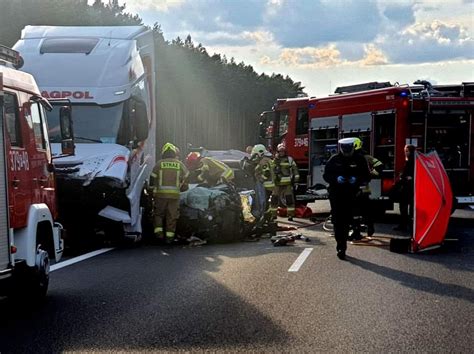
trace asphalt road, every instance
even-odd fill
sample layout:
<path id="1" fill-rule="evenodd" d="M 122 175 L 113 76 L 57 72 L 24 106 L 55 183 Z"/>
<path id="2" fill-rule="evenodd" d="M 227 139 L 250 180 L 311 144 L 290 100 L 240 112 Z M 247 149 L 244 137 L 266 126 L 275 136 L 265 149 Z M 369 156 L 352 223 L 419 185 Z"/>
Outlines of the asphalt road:
<path id="1" fill-rule="evenodd" d="M 459 240 L 450 242 L 441 250 L 425 254 L 398 254 L 389 252 L 386 240 L 382 239 L 366 245 L 348 245 L 348 262 L 336 259 L 334 239 L 318 225 L 299 230 L 311 238 L 310 244 L 299 240 L 293 246 L 273 247 L 268 239 L 257 242 L 222 245 L 209 245 L 193 248 L 148 246 L 130 249 L 118 249 L 52 272 L 49 296 L 42 306 L 33 310 L 0 299 L 0 352 L 120 351 L 211 350 L 223 351 L 364 352 L 471 352 L 474 345 L 474 236 L 472 220 L 455 220 L 448 236 Z M 288 271 L 306 247 L 312 250 L 297 272 Z M 378 235 L 390 231 L 390 225 L 378 225 Z"/>

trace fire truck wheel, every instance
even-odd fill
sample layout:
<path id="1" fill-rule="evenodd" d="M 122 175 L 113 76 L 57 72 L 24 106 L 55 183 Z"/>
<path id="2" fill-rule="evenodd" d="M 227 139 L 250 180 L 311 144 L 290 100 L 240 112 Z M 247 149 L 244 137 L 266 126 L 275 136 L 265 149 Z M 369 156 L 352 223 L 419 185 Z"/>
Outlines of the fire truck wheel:
<path id="1" fill-rule="evenodd" d="M 29 267 L 25 265 L 15 271 L 15 283 L 13 291 L 11 295 L 13 300 L 34 305 L 43 301 L 47 293 L 49 282 L 50 264 L 48 251 L 42 249 L 42 245 L 38 245 L 35 262 L 35 267 Z"/>
<path id="2" fill-rule="evenodd" d="M 31 288 L 32 294 L 35 299 L 41 299 L 45 297 L 48 289 L 49 284 L 50 262 L 48 251 L 41 249 L 41 244 L 38 248 L 36 258 L 36 268 L 33 274 L 32 279 Z"/>

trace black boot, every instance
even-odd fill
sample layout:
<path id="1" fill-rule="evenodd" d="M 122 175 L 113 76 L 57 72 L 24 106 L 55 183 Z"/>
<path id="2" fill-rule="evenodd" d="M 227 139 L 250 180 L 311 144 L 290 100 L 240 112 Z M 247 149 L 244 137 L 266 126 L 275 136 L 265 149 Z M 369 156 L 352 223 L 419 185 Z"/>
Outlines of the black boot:
<path id="1" fill-rule="evenodd" d="M 337 252 L 337 257 L 341 260 L 345 260 L 346 258 L 346 256 L 345 251 L 340 250 L 338 251 Z"/>

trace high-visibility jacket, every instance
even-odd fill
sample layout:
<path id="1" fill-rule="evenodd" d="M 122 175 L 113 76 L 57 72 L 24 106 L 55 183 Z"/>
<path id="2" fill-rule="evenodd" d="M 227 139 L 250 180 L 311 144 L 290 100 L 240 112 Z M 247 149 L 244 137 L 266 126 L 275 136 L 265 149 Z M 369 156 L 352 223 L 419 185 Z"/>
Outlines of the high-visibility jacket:
<path id="1" fill-rule="evenodd" d="M 274 181 L 274 174 L 272 166 L 273 160 L 266 156 L 262 156 L 264 157 L 259 158 L 256 165 L 255 170 L 255 178 L 258 182 L 262 183 L 265 188 L 271 190 L 275 186 Z"/>
<path id="2" fill-rule="evenodd" d="M 367 163 L 370 174 L 370 176 L 369 174 L 370 179 L 379 179 L 384 166 L 382 162 L 376 158 L 372 156 L 367 152 L 361 149 L 360 153 L 365 159 Z M 369 181 L 368 181 L 361 186 L 361 191 L 364 193 L 371 193 L 371 190 L 369 185 Z"/>
<path id="3" fill-rule="evenodd" d="M 371 178 L 380 178 L 380 173 L 382 172 L 383 168 L 384 167 L 382 162 L 376 158 L 372 156 L 367 152 L 363 150 L 361 152 L 362 156 L 363 155 L 367 162 L 369 169 Z"/>
<path id="4" fill-rule="evenodd" d="M 234 179 L 234 173 L 232 169 L 224 163 L 218 160 L 208 157 L 203 157 L 201 160 L 201 166 L 199 169 L 200 172 L 198 176 L 198 180 L 202 182 L 206 182 L 212 185 L 215 185 L 221 182 L 225 183 L 230 182 Z"/>
<path id="5" fill-rule="evenodd" d="M 280 186 L 291 185 L 293 182 L 296 183 L 299 181 L 299 171 L 295 162 L 292 157 L 288 156 L 281 157 L 277 155 L 273 162 L 273 170 L 275 178 L 275 185 Z"/>
<path id="6" fill-rule="evenodd" d="M 152 179 L 151 183 L 153 187 L 154 195 L 159 198 L 179 199 L 180 191 L 186 184 L 189 173 L 185 165 L 177 159 L 173 158 L 167 158 L 158 161 L 151 175 Z"/>

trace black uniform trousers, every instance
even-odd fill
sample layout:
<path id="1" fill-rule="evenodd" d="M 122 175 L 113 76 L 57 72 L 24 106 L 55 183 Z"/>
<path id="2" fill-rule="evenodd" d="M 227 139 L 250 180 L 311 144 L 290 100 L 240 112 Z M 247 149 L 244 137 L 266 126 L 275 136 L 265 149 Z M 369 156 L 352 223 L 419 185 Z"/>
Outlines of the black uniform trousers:
<path id="1" fill-rule="evenodd" d="M 334 231 L 335 237 L 337 244 L 337 251 L 346 251 L 347 247 L 347 240 L 349 233 L 350 227 L 353 221 L 353 207 L 356 199 L 354 195 L 348 194 L 334 193 L 329 196 L 331 211 L 331 219 L 334 226 Z"/>

